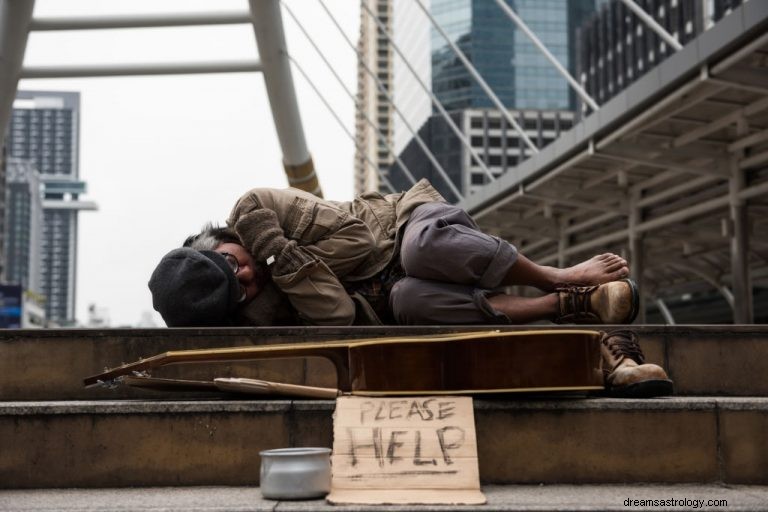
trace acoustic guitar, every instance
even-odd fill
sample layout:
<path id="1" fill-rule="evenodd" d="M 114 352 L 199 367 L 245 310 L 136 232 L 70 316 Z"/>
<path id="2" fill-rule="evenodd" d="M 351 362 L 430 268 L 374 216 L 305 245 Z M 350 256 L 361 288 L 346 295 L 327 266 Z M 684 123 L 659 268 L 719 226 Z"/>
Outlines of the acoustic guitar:
<path id="1" fill-rule="evenodd" d="M 361 339 L 348 341 L 286 344 L 228 348 L 170 351 L 111 369 L 85 379 L 84 384 L 89 387 L 112 381 L 122 376 L 133 375 L 167 365 L 313 357 L 327 358 L 334 365 L 337 377 L 337 386 L 341 392 L 357 395 L 471 394 L 481 393 L 563 391 L 588 391 L 604 389 L 600 361 L 600 331 L 584 330 L 532 330 L 508 332 L 490 331 L 431 336 Z"/>

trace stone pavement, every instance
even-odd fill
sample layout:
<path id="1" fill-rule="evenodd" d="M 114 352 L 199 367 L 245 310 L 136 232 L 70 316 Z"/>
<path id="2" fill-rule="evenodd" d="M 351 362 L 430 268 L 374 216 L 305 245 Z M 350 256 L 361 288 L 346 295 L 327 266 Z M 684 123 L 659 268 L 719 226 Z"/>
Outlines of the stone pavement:
<path id="1" fill-rule="evenodd" d="M 425 511 L 451 510 L 457 512 L 470 511 L 566 511 L 693 510 L 768 511 L 768 486 L 735 486 L 715 484 L 704 485 L 698 484 L 656 485 L 652 484 L 618 485 L 525 485 L 483 486 L 487 498 L 489 504 L 482 506 L 330 506 L 324 500 L 301 501 L 273 501 L 263 499 L 257 487 L 177 487 L 93 489 L 0 490 L 0 510 L 19 512 L 93 512 L 117 512 L 136 511 L 166 512 L 273 511 L 278 512 L 299 511 L 358 511 L 365 510 L 400 511 L 406 510 Z M 634 506 L 624 506 L 626 499 L 639 500 L 688 500 L 687 504 L 644 506 L 640 501 Z M 727 504 L 715 506 L 706 502 L 726 500 Z M 703 500 L 704 506 L 693 505 L 693 500 Z"/>

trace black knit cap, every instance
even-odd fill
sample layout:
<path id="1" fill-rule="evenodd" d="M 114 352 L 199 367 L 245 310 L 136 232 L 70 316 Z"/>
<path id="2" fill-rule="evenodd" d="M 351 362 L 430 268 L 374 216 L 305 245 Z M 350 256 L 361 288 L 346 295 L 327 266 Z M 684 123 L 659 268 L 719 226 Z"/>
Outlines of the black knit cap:
<path id="1" fill-rule="evenodd" d="M 179 248 L 171 251 L 163 257 L 151 276 L 148 285 L 152 294 L 154 309 L 160 313 L 168 327 L 226 326 L 231 324 L 231 314 L 236 308 L 241 292 L 236 276 L 222 255 L 213 251 L 205 250 L 200 251 L 187 248 Z"/>

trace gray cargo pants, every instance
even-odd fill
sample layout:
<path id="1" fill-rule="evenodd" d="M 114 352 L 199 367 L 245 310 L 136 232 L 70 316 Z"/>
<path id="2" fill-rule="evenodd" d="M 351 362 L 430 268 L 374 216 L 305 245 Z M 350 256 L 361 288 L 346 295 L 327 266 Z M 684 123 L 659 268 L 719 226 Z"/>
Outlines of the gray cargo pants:
<path id="1" fill-rule="evenodd" d="M 496 237 L 482 233 L 468 214 L 458 207 L 444 203 L 427 203 L 416 208 L 408 220 L 401 239 L 400 254 L 402 267 L 407 277 L 396 282 L 390 294 L 389 304 L 397 323 L 406 325 L 431 324 L 506 324 L 510 321 L 505 315 L 493 309 L 486 299 L 491 290 L 499 286 L 503 278 L 517 259 L 517 251 L 514 246 Z"/>

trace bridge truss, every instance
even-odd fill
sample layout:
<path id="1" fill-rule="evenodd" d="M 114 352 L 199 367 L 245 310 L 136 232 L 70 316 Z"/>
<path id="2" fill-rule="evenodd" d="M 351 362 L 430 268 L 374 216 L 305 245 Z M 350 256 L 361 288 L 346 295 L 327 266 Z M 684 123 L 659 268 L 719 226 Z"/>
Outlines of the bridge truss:
<path id="1" fill-rule="evenodd" d="M 461 203 L 485 229 L 517 244 L 521 251 L 539 263 L 563 266 L 607 249 L 624 254 L 631 262 L 633 275 L 641 281 L 646 303 L 654 301 L 672 323 L 663 299 L 693 291 L 716 289 L 731 306 L 735 323 L 753 323 L 753 287 L 768 285 L 768 76 L 768 3 L 749 1 L 663 62 L 539 153 Z"/>

